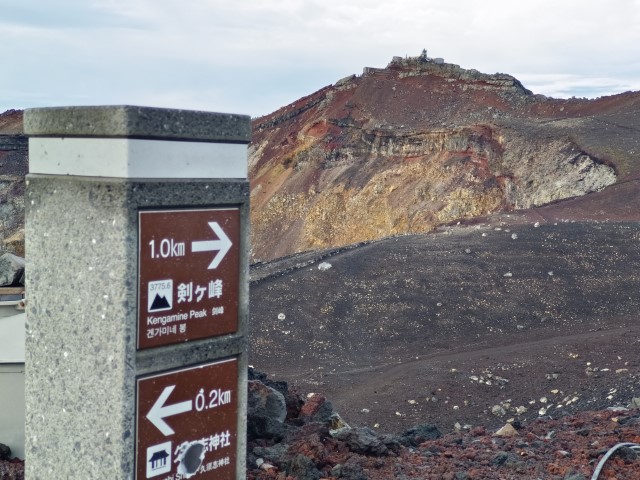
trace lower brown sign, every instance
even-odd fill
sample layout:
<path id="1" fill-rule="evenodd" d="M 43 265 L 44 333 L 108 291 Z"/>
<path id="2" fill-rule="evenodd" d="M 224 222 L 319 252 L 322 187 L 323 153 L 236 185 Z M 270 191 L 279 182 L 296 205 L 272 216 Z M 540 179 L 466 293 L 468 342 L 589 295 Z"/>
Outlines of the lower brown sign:
<path id="1" fill-rule="evenodd" d="M 238 401 L 238 361 L 233 358 L 137 378 L 136 441 L 136 479 L 178 480 L 194 478 L 196 480 L 223 479 L 236 479 L 236 468 Z"/>

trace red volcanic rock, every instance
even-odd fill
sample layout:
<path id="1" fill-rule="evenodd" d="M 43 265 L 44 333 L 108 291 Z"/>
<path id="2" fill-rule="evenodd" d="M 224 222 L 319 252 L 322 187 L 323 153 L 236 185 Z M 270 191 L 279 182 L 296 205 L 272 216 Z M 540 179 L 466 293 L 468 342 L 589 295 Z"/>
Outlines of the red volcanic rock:
<path id="1" fill-rule="evenodd" d="M 24 460 L 14 459 L 0 459 L 0 480 L 24 480 L 25 476 L 24 471 L 25 467 Z"/>
<path id="2" fill-rule="evenodd" d="M 317 394 L 311 394 L 303 406 L 300 411 L 301 415 L 312 417 L 326 401 L 326 399 L 323 395 Z"/>
<path id="3" fill-rule="evenodd" d="M 468 433 L 460 432 L 425 441 L 414 447 L 402 447 L 398 441 L 400 437 L 377 435 L 368 429 L 346 427 L 336 432 L 329 431 L 327 425 L 315 422 L 296 425 L 295 418 L 287 418 L 287 435 L 279 442 L 261 443 L 256 439 L 248 442 L 248 465 L 247 478 L 256 480 L 313 478 L 388 479 L 396 478 L 413 479 L 525 479 L 574 480 L 590 478 L 597 468 L 603 472 L 601 478 L 624 480 L 636 479 L 640 470 L 637 448 L 619 448 L 603 463 L 604 455 L 617 444 L 639 441 L 640 410 L 617 409 L 613 411 L 586 412 L 554 419 L 540 419 L 521 427 L 518 437 L 495 438 L 493 432 L 478 426 Z M 309 406 L 303 405 L 301 411 L 314 411 L 319 402 L 316 397 Z"/>

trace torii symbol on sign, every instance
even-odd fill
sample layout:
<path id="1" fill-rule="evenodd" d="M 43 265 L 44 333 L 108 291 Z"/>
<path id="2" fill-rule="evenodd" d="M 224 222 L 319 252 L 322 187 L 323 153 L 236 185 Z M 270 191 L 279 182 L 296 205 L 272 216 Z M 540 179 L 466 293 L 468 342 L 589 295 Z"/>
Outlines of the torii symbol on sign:
<path id="1" fill-rule="evenodd" d="M 208 222 L 209 226 L 217 236 L 219 240 L 192 241 L 192 252 L 218 251 L 207 268 L 210 269 L 216 269 L 232 246 L 232 242 L 222 229 L 217 222 Z"/>

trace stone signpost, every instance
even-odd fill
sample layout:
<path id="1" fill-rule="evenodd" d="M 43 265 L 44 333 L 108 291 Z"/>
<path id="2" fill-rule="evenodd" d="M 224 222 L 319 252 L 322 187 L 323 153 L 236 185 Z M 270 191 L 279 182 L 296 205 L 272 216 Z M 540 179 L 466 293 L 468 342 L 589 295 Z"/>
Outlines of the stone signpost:
<path id="1" fill-rule="evenodd" d="M 24 115 L 25 133 L 29 135 L 29 171 L 26 194 L 27 314 L 26 355 L 26 476 L 28 480 L 57 478 L 181 480 L 236 479 L 245 478 L 246 396 L 246 337 L 248 316 L 248 241 L 249 187 L 247 179 L 247 144 L 250 139 L 250 120 L 248 116 L 124 106 L 30 109 Z"/>

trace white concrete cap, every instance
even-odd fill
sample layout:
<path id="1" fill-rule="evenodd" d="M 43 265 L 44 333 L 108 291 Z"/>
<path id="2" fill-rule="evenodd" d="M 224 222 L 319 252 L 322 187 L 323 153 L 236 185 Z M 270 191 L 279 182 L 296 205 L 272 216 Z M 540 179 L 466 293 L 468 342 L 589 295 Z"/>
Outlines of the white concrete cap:
<path id="1" fill-rule="evenodd" d="M 24 131 L 29 137 L 29 172 L 35 174 L 44 174 L 124 178 L 247 179 L 247 146 L 251 137 L 251 120 L 245 115 L 132 106 L 57 107 L 28 109 L 24 113 Z"/>
<path id="2" fill-rule="evenodd" d="M 247 145 L 232 143 L 217 143 L 116 138 L 69 137 L 65 138 L 31 137 L 29 141 L 29 172 L 36 174 L 68 175 L 123 178 L 185 178 L 200 179 L 204 178 L 243 179 L 248 176 L 247 155 Z"/>

